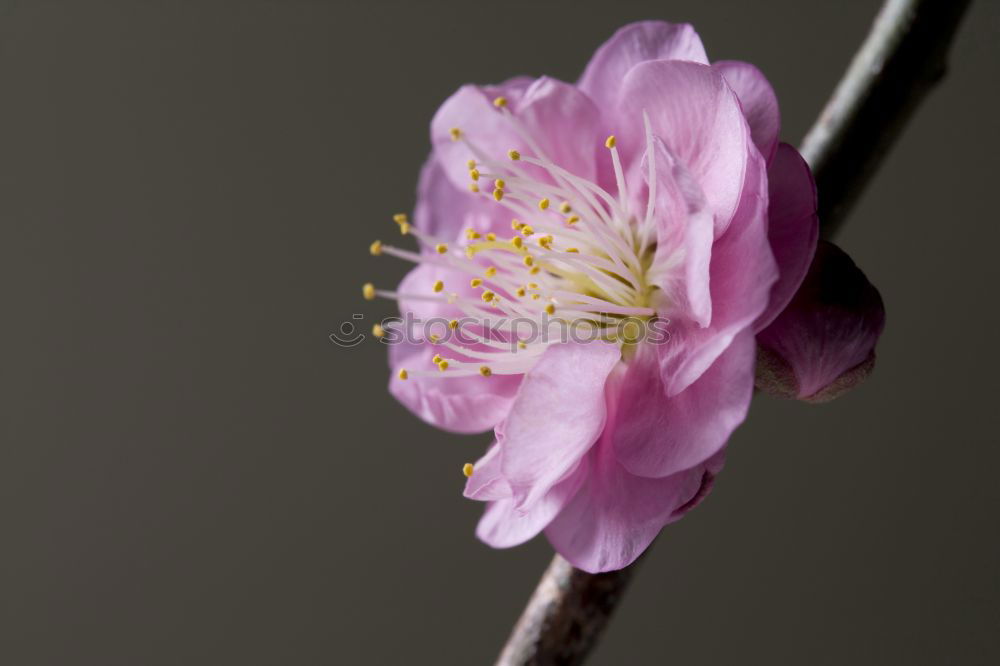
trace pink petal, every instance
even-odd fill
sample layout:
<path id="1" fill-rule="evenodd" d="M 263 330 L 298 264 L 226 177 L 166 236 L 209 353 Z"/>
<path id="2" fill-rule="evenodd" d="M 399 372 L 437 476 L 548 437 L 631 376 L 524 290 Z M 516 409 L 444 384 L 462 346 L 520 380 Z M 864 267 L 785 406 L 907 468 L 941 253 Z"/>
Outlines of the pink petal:
<path id="1" fill-rule="evenodd" d="M 615 344 L 592 342 L 555 344 L 547 349 L 537 363 L 525 377 L 509 415 L 495 430 L 501 450 L 503 476 L 509 481 L 518 508 L 527 509 L 574 468 L 580 459 L 599 437 L 605 421 L 604 385 L 608 375 L 620 359 L 620 350 Z"/>
<path id="2" fill-rule="evenodd" d="M 463 86 L 441 106 L 431 122 L 431 137 L 437 154 L 448 176 L 457 187 L 466 188 L 471 181 L 467 164 L 469 159 L 507 162 L 509 150 L 516 149 L 527 155 L 536 153 L 507 116 L 493 105 L 493 100 L 501 95 L 507 98 L 507 107 L 526 134 L 534 141 L 547 157 L 569 171 L 591 180 L 595 178 L 596 157 L 601 138 L 598 110 L 587 96 L 569 84 L 543 77 L 526 86 L 523 78 L 494 87 Z M 461 129 L 466 141 L 453 141 L 450 132 L 452 128 Z M 479 198 L 490 198 L 488 187 L 479 194 Z M 544 179 L 541 170 L 535 170 L 535 175 Z"/>
<path id="3" fill-rule="evenodd" d="M 443 282 L 447 293 L 453 292 L 464 298 L 478 298 L 478 292 L 471 287 L 469 275 L 456 269 L 427 263 L 421 263 L 410 270 L 399 284 L 397 291 L 400 295 L 400 312 L 410 312 L 413 317 L 423 322 L 438 320 L 444 325 L 453 318 L 462 317 L 462 312 L 457 306 L 449 304 L 443 300 L 427 300 L 422 297 L 434 297 L 441 295 L 432 289 L 437 280 Z"/>
<path id="4" fill-rule="evenodd" d="M 685 60 L 708 64 L 708 59 L 700 39 L 692 26 L 685 24 L 675 24 L 659 21 L 644 21 L 627 25 L 621 28 L 595 52 L 579 81 L 578 86 L 599 104 L 610 104 L 617 99 L 620 87 L 627 73 L 637 64 L 651 60 Z"/>
<path id="5" fill-rule="evenodd" d="M 679 163 L 660 139 L 654 136 L 652 142 L 653 154 L 646 153 L 640 168 L 646 181 L 649 177 L 648 162 L 650 158 L 655 159 L 653 174 L 656 180 L 654 213 L 657 236 L 657 247 L 653 265 L 673 266 L 661 280 L 661 287 L 675 306 L 684 309 L 687 315 L 701 326 L 706 326 L 712 317 L 712 303 L 709 285 L 713 235 L 713 220 L 704 195 L 696 181 L 683 165 Z M 647 201 L 650 187 L 647 181 L 646 191 L 639 193 L 638 201 Z M 636 210 L 645 210 L 640 204 Z M 678 263 L 674 257 L 682 257 Z"/>
<path id="6" fill-rule="evenodd" d="M 810 270 L 789 306 L 759 336 L 758 387 L 773 394 L 820 402 L 836 397 L 866 378 L 874 364 L 874 349 L 884 327 L 885 314 L 882 300 L 877 290 L 844 252 L 831 243 L 820 242 Z"/>
<path id="7" fill-rule="evenodd" d="M 465 187 L 459 188 L 448 178 L 436 155 L 432 154 L 422 168 L 419 179 L 417 200 L 414 211 L 413 222 L 417 228 L 446 242 L 464 241 L 463 229 L 472 228 L 482 233 L 509 229 L 509 215 L 490 198 L 473 196 Z M 424 253 L 434 252 L 432 248 L 423 248 Z"/>
<path id="8" fill-rule="evenodd" d="M 623 568 L 633 562 L 653 540 L 664 525 L 678 519 L 700 501 L 711 486 L 712 479 L 721 469 L 724 455 L 720 452 L 701 465 L 664 478 L 647 478 L 630 475 L 618 462 L 611 443 L 605 435 L 580 465 L 585 469 L 586 477 L 578 492 L 544 531 L 557 551 L 576 567 L 592 573 Z M 625 397 L 619 395 L 619 388 L 625 379 L 624 373 L 617 372 L 608 383 L 608 422 L 620 422 L 616 412 Z"/>
<path id="9" fill-rule="evenodd" d="M 779 268 L 779 278 L 772 288 L 770 302 L 767 309 L 758 319 L 755 326 L 758 331 L 769 324 L 787 305 L 799 287 L 808 270 L 814 256 L 819 230 L 815 184 L 809 167 L 795 149 L 787 144 L 781 143 L 778 148 L 768 170 L 769 194 L 769 240 Z"/>
<path id="10" fill-rule="evenodd" d="M 400 368 L 425 370 L 436 368 L 431 360 L 434 354 L 442 351 L 440 347 L 427 343 L 419 344 L 404 343 L 391 345 L 389 349 L 390 365 L 394 370 L 389 385 L 390 393 L 417 416 L 429 424 L 450 432 L 463 433 L 474 433 L 486 431 L 494 427 L 508 415 L 522 376 L 503 375 L 462 377 L 411 377 L 402 381 L 397 374 Z M 458 356 L 448 351 L 449 358 Z"/>
<path id="11" fill-rule="evenodd" d="M 739 333 L 750 326 L 765 309 L 769 301 L 771 287 L 777 278 L 778 272 L 767 234 L 765 177 L 763 159 L 755 149 L 749 159 L 747 173 L 748 180 L 741 205 L 728 228 L 713 246 L 710 273 L 712 319 L 708 326 L 700 326 L 698 322 L 685 317 L 684 311 L 668 312 L 670 339 L 657 347 L 663 380 L 668 396 L 678 395 L 700 377 L 730 345 Z"/>
<path id="12" fill-rule="evenodd" d="M 510 498 L 512 493 L 508 484 L 502 474 L 500 452 L 500 448 L 495 442 L 483 457 L 474 464 L 472 474 L 467 480 L 463 495 L 467 498 L 482 501 L 490 501 Z"/>
<path id="13" fill-rule="evenodd" d="M 752 396 L 754 383 L 755 344 L 753 333 L 748 329 L 739 334 L 727 349 L 697 381 L 678 394 L 668 398 L 662 382 L 654 349 L 647 345 L 629 360 L 620 395 L 620 401 L 615 421 L 607 426 L 619 461 L 630 474 L 645 477 L 665 477 L 701 464 L 723 448 L 731 434 L 745 419 Z"/>
<path id="14" fill-rule="evenodd" d="M 637 161 L 645 149 L 644 112 L 648 114 L 654 134 L 662 139 L 673 154 L 692 173 L 706 195 L 715 219 L 716 237 L 725 230 L 737 209 L 743 189 L 750 145 L 749 130 L 736 96 L 720 74 L 709 66 L 689 62 L 660 60 L 641 63 L 632 68 L 624 79 L 615 117 L 620 126 L 615 128 L 624 158 Z"/>
<path id="15" fill-rule="evenodd" d="M 431 264 L 420 264 L 408 273 L 399 286 L 401 312 L 412 324 L 406 338 L 412 342 L 389 345 L 389 360 L 392 371 L 389 389 L 393 396 L 424 421 L 446 430 L 463 433 L 483 432 L 494 427 L 507 416 L 521 379 L 521 375 L 503 375 L 463 377 L 425 377 L 411 376 L 405 380 L 398 379 L 398 370 L 436 370 L 432 357 L 439 353 L 449 358 L 469 360 L 449 349 L 423 341 L 432 333 L 443 335 L 451 334 L 446 324 L 452 319 L 464 316 L 458 308 L 443 301 L 412 298 L 408 296 L 434 296 L 433 285 L 438 280 L 444 282 L 447 290 L 466 297 L 478 298 L 478 293 L 470 286 L 468 275 L 460 271 Z"/>
<path id="16" fill-rule="evenodd" d="M 752 64 L 736 61 L 720 61 L 712 65 L 716 70 L 720 71 L 739 99 L 746 119 L 751 131 L 753 141 L 766 160 L 770 164 L 778 143 L 780 124 L 779 104 L 773 88 L 760 70 Z"/>
<path id="17" fill-rule="evenodd" d="M 476 528 L 476 536 L 487 544 L 495 548 L 503 548 L 517 546 L 531 539 L 545 528 L 574 496 L 584 478 L 583 469 L 578 469 L 550 489 L 536 502 L 526 509 L 517 508 L 515 500 L 511 498 L 499 499 L 489 503 Z"/>

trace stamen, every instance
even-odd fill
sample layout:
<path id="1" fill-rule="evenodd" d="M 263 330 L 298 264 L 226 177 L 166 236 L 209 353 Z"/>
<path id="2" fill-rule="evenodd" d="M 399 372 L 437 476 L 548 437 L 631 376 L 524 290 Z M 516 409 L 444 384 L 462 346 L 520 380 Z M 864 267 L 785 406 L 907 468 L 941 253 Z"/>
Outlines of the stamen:
<path id="1" fill-rule="evenodd" d="M 471 477 L 474 471 L 474 466 L 470 463 L 465 463 L 463 466 L 462 471 L 465 477 Z"/>
<path id="2" fill-rule="evenodd" d="M 440 238 L 411 226 L 404 212 L 393 217 L 403 234 L 410 232 L 418 239 L 422 251 L 401 250 L 376 241 L 369 246 L 372 255 L 388 254 L 409 261 L 466 273 L 479 298 L 446 292 L 443 280 L 434 281 L 431 290 L 416 294 L 379 290 L 369 283 L 363 287 L 363 297 L 436 302 L 447 306 L 455 312 L 446 324 L 452 330 L 459 329 L 461 321 L 471 320 L 475 325 L 462 327 L 462 335 L 450 340 L 430 334 L 429 342 L 454 352 L 457 358 L 447 359 L 436 353 L 432 361 L 435 368 L 411 372 L 398 370 L 399 378 L 420 377 L 462 377 L 524 374 L 559 336 L 544 340 L 519 340 L 513 320 L 527 317 L 545 329 L 570 322 L 595 332 L 599 338 L 617 343 L 617 328 L 623 317 L 649 317 L 657 313 L 649 305 L 652 280 L 666 273 L 670 266 L 658 257 L 654 265 L 650 246 L 655 180 L 655 159 L 649 158 L 649 198 L 643 218 L 633 216 L 614 134 L 603 142 L 612 155 L 616 189 L 606 190 L 595 182 L 571 173 L 545 155 L 537 140 L 510 110 L 508 100 L 501 96 L 492 101 L 529 151 L 527 156 L 513 148 L 505 154 L 509 161 L 491 156 L 458 128 L 451 129 L 451 138 L 469 149 L 470 158 L 463 161 L 471 178 L 467 188 L 474 194 L 491 194 L 494 200 L 517 216 L 510 223 L 514 233 L 510 238 L 498 238 L 497 233 L 465 228 L 464 252 L 449 252 L 451 238 Z M 647 132 L 647 154 L 653 155 L 649 122 L 644 116 Z M 378 323 L 371 330 L 378 339 L 387 333 Z M 537 280 L 523 284 L 526 272 Z M 669 261 L 679 261 L 679 252 L 672 252 Z M 483 182 L 492 184 L 492 188 L 480 190 Z M 523 240 L 535 237 L 538 245 Z"/>

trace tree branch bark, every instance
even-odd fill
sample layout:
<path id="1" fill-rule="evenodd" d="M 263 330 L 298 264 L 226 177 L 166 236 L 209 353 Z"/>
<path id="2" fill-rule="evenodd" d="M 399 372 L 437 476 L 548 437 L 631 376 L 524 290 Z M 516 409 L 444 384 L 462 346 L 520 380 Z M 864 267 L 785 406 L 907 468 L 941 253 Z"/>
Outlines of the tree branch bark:
<path id="1" fill-rule="evenodd" d="M 916 109 L 927 94 L 943 77 L 946 71 L 947 54 L 961 19 L 971 0 L 886 0 L 867 38 L 802 144 L 801 152 L 814 171 L 819 195 L 819 217 L 824 237 L 830 238 L 840 227 Z"/>
<path id="2" fill-rule="evenodd" d="M 825 238 L 836 232 L 921 101 L 945 73 L 947 53 L 961 19 L 971 0 L 886 0 L 870 32 L 820 116 L 803 141 L 802 153 L 815 172 L 819 197 L 819 214 Z M 619 603 L 639 561 L 624 570 L 594 575 L 575 569 L 557 554 L 547 569 L 506 644 L 495 666 L 574 666 L 583 663 Z"/>
<path id="3" fill-rule="evenodd" d="M 560 556 L 556 554 L 524 610 L 495 666 L 571 666 L 582 664 L 607 623 L 642 558 L 625 569 L 601 574 L 590 574 L 576 569 Z"/>

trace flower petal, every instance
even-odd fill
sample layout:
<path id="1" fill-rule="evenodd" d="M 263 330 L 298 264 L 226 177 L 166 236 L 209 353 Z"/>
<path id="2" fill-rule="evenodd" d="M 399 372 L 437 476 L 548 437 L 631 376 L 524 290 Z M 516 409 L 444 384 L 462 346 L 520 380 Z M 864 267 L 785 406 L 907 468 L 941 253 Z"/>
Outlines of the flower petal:
<path id="1" fill-rule="evenodd" d="M 523 78 L 494 87 L 463 86 L 441 106 L 431 122 L 431 137 L 437 154 L 448 176 L 457 187 L 466 188 L 470 182 L 467 160 L 507 162 L 509 149 L 516 149 L 527 154 L 535 154 L 537 148 L 549 159 L 575 174 L 591 180 L 595 179 L 597 151 L 600 137 L 599 112 L 590 99 L 573 86 L 547 77 L 543 77 L 526 86 Z M 492 105 L 497 96 L 507 97 L 507 108 L 514 119 Z M 450 133 L 453 128 L 460 129 L 463 140 L 454 141 Z M 527 168 L 538 177 L 545 178 L 544 173 L 534 167 Z M 479 197 L 487 198 L 489 194 L 485 189 Z"/>
<path id="2" fill-rule="evenodd" d="M 786 307 L 806 275 L 815 253 L 819 232 L 815 183 L 808 165 L 795 149 L 787 144 L 781 143 L 778 148 L 768 170 L 769 198 L 769 226 L 768 233 L 770 244 L 779 268 L 779 278 L 772 288 L 768 308 L 758 319 L 755 326 L 758 331 L 767 325 Z"/>
<path id="3" fill-rule="evenodd" d="M 723 463 L 723 452 L 718 453 L 704 463 L 673 475 L 661 478 L 646 478 L 632 475 L 618 462 L 608 436 L 604 436 L 580 465 L 585 468 L 586 478 L 573 498 L 545 530 L 547 536 L 557 551 L 577 568 L 593 573 L 623 568 L 633 562 L 653 540 L 664 525 L 678 519 L 704 498 Z M 620 371 L 613 374 L 607 391 L 609 422 L 619 422 L 618 407 L 626 398 L 619 390 L 626 378 Z"/>
<path id="4" fill-rule="evenodd" d="M 620 360 L 620 349 L 614 344 L 598 342 L 555 344 L 547 349 L 535 366 L 525 377 L 509 415 L 495 430 L 501 449 L 503 475 L 511 486 L 518 508 L 527 509 L 575 467 L 580 459 L 599 437 L 605 422 L 604 386 L 606 378 Z"/>
<path id="5" fill-rule="evenodd" d="M 748 181 L 740 208 L 726 231 L 713 245 L 710 273 L 712 317 L 708 327 L 685 317 L 683 312 L 674 313 L 669 325 L 670 339 L 657 346 L 663 380 L 668 396 L 677 395 L 701 376 L 730 345 L 740 332 L 751 325 L 767 306 L 770 296 L 770 290 L 778 275 L 777 267 L 768 241 L 766 212 L 767 202 L 763 159 L 755 149 L 749 158 Z"/>
<path id="6" fill-rule="evenodd" d="M 398 377 L 398 369 L 433 369 L 432 357 L 441 348 L 427 343 L 399 343 L 390 346 L 389 355 L 393 374 L 389 384 L 389 392 L 412 412 L 427 423 L 447 431 L 459 433 L 476 433 L 486 431 L 494 427 L 508 415 L 522 377 L 521 375 L 504 375 L 461 377 L 421 377 L 411 376 L 404 381 Z"/>
<path id="7" fill-rule="evenodd" d="M 490 198 L 475 196 L 465 188 L 459 188 L 449 179 L 437 156 L 433 152 L 422 168 L 418 184 L 418 193 L 413 219 L 416 228 L 448 243 L 458 241 L 464 244 L 463 229 L 471 228 L 482 233 L 507 229 L 509 224 L 509 215 Z M 431 253 L 434 249 L 423 247 L 422 253 Z"/>
<path id="8" fill-rule="evenodd" d="M 517 546 L 531 539 L 544 529 L 573 497 L 579 488 L 584 478 L 584 470 L 579 468 L 566 478 L 551 488 L 536 502 L 526 509 L 517 508 L 515 500 L 511 498 L 500 499 L 489 503 L 476 528 L 476 534 L 482 541 L 495 548 L 503 548 Z"/>
<path id="9" fill-rule="evenodd" d="M 599 104 L 611 104 L 617 99 L 620 87 L 627 73 L 637 64 L 651 60 L 684 60 L 708 64 L 708 59 L 700 39 L 692 26 L 688 24 L 673 24 L 661 21 L 643 21 L 623 26 L 595 52 L 579 81 L 578 86 Z"/>
<path id="10" fill-rule="evenodd" d="M 631 69 L 623 81 L 615 118 L 622 126 L 617 128 L 621 151 L 626 159 L 638 160 L 645 148 L 644 113 L 648 114 L 653 131 L 694 176 L 707 196 L 715 221 L 717 238 L 725 230 L 737 209 L 743 189 L 750 145 L 749 130 L 736 96 L 719 72 L 708 66 L 690 62 L 661 60 L 641 63 Z"/>
<path id="11" fill-rule="evenodd" d="M 732 433 L 745 419 L 752 397 L 754 382 L 755 344 L 752 331 L 745 329 L 701 377 L 682 392 L 668 398 L 661 379 L 655 351 L 651 346 L 637 350 L 636 356 L 629 360 L 622 385 L 615 423 L 608 426 L 618 461 L 632 474 L 643 477 L 665 477 L 700 464 L 722 449 Z"/>
<path id="12" fill-rule="evenodd" d="M 768 327 L 759 333 L 758 387 L 773 394 L 816 402 L 833 399 L 866 378 L 874 363 L 874 349 L 884 327 L 885 312 L 880 294 L 848 255 L 831 243 L 823 241 L 819 244 L 810 270 L 791 303 Z"/>
<path id="13" fill-rule="evenodd" d="M 736 93 L 751 131 L 751 137 L 761 153 L 769 164 L 777 147 L 780 128 L 780 115 L 777 97 L 770 83 L 758 68 L 748 63 L 736 61 L 718 61 L 711 66 L 721 72 L 729 85 Z"/>
<path id="14" fill-rule="evenodd" d="M 655 187 L 654 206 L 654 222 L 656 226 L 657 245 L 650 279 L 661 287 L 674 308 L 682 308 L 690 318 L 702 326 L 707 326 L 712 317 L 712 303 L 709 283 L 713 238 L 713 219 L 704 195 L 695 179 L 671 153 L 659 137 L 652 136 L 641 165 L 647 191 L 641 193 L 640 200 L 648 200 L 649 194 Z M 651 176 L 657 181 L 652 184 L 648 182 Z M 650 171 L 650 159 L 655 160 Z"/>
<path id="15" fill-rule="evenodd" d="M 502 475 L 500 453 L 500 448 L 495 442 L 488 450 L 486 454 L 474 464 L 472 475 L 467 479 L 466 486 L 463 493 L 466 498 L 482 501 L 490 501 L 510 498 L 512 494 L 509 485 Z"/>

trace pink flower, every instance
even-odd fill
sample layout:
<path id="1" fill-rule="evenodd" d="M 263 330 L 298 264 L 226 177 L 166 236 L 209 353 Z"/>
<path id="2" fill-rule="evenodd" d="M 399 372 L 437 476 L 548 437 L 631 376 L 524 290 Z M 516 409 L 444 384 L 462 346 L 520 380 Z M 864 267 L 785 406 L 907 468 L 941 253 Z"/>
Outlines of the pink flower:
<path id="1" fill-rule="evenodd" d="M 432 121 L 433 152 L 422 172 L 412 227 L 406 216 L 396 216 L 402 232 L 415 235 L 422 249 L 413 253 L 376 242 L 371 250 L 417 263 L 395 293 L 366 285 L 366 296 L 398 298 L 402 311 L 423 321 L 440 320 L 442 329 L 390 347 L 391 392 L 423 420 L 447 430 L 465 433 L 495 429 L 496 442 L 474 466 L 467 465 L 466 497 L 489 503 L 476 534 L 493 547 L 514 546 L 544 531 L 555 548 L 577 567 L 592 572 L 621 568 L 639 556 L 663 526 L 680 518 L 706 495 L 722 466 L 727 438 L 746 416 L 754 388 L 758 342 L 767 369 L 761 387 L 781 394 L 812 398 L 864 376 L 881 326 L 881 301 L 859 271 L 841 259 L 812 271 L 822 281 L 850 268 L 852 289 L 866 295 L 814 307 L 809 299 L 825 289 L 816 288 L 793 298 L 811 264 L 818 237 L 814 183 L 809 170 L 794 148 L 778 142 L 779 118 L 775 93 L 755 66 L 737 62 L 710 63 L 692 27 L 649 21 L 624 27 L 597 51 L 576 86 L 548 78 L 516 78 L 495 86 L 464 86 L 445 102 Z M 667 339 L 636 339 L 626 324 L 650 333 L 666 323 Z"/>

